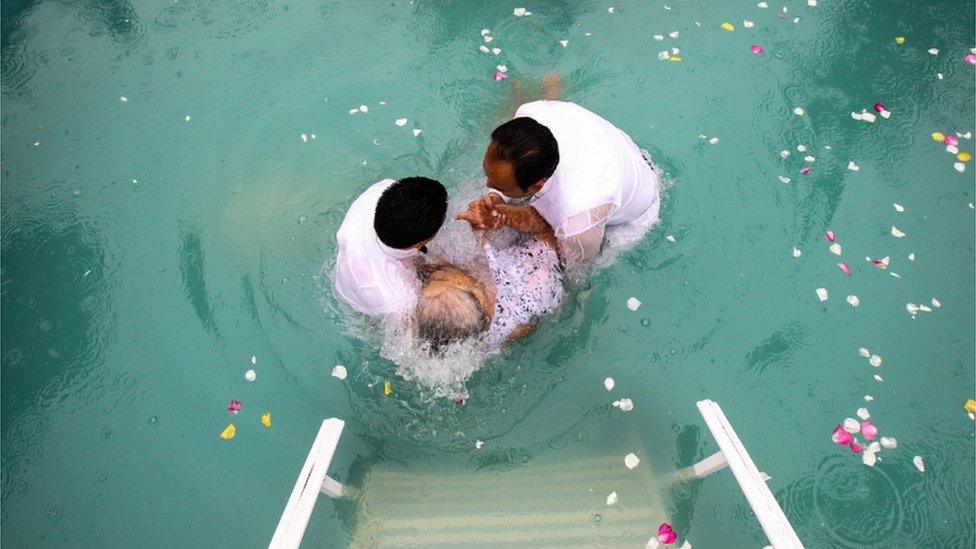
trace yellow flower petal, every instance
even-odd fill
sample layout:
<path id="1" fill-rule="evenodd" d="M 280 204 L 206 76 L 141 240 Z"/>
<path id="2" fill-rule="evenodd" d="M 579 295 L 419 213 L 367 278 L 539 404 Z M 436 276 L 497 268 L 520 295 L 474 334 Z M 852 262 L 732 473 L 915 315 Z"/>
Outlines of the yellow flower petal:
<path id="1" fill-rule="evenodd" d="M 677 55 L 673 55 L 668 58 L 669 61 L 676 63 L 682 61 L 682 57 Z"/>
<path id="2" fill-rule="evenodd" d="M 721 26 L 722 29 L 730 32 L 734 31 L 734 25 L 729 22 L 724 22 Z"/>
<path id="3" fill-rule="evenodd" d="M 231 422 L 220 434 L 220 438 L 227 440 L 234 438 L 236 434 L 236 428 Z"/>
<path id="4" fill-rule="evenodd" d="M 942 143 L 945 139 L 945 135 L 943 133 L 939 132 L 933 132 L 931 136 L 934 141 Z"/>
<path id="5" fill-rule="evenodd" d="M 969 413 L 976 413 L 976 400 L 972 399 L 970 399 L 966 402 L 965 406 L 965 410 Z"/>
<path id="6" fill-rule="evenodd" d="M 901 36 L 897 36 L 896 38 L 895 36 L 895 43 L 900 45 L 905 43 L 906 40 L 905 37 Z"/>
<path id="7" fill-rule="evenodd" d="M 972 158 L 972 157 L 969 153 L 965 152 L 961 152 L 957 154 L 957 159 L 962 162 L 969 162 Z"/>
<path id="8" fill-rule="evenodd" d="M 272 424 L 270 412 L 265 412 L 261 417 L 261 423 L 266 427 L 271 427 Z"/>
<path id="9" fill-rule="evenodd" d="M 384 396 L 389 396 L 393 394 L 393 389 L 392 385 L 389 381 L 385 381 L 384 384 L 383 392 Z"/>

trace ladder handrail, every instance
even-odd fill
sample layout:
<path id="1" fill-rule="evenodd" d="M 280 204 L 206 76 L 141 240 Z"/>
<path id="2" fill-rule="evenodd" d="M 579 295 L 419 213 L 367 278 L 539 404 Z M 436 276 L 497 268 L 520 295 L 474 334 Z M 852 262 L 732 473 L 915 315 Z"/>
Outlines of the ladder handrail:
<path id="1" fill-rule="evenodd" d="M 298 548 L 300 544 L 316 502 L 321 490 L 344 427 L 344 421 L 335 418 L 324 420 L 314 441 L 268 548 Z"/>
<path id="2" fill-rule="evenodd" d="M 747 451 L 718 404 L 707 399 L 697 402 L 697 406 L 735 477 L 737 482 L 761 525 L 771 545 L 777 549 L 804 548 L 801 542 Z"/>

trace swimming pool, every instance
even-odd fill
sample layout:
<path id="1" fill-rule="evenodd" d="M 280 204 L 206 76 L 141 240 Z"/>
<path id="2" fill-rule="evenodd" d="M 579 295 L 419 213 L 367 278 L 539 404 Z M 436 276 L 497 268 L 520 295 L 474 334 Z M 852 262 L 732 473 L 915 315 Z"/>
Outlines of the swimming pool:
<path id="1" fill-rule="evenodd" d="M 962 171 L 931 134 L 974 131 L 974 67 L 964 60 L 974 37 L 974 2 L 769 2 L 660 1 L 525 3 L 532 16 L 514 17 L 515 4 L 444 2 L 11 2 L 3 4 L 2 223 L 2 541 L 12 546 L 261 545 L 269 540 L 315 431 L 326 416 L 347 421 L 331 474 L 352 486 L 407 486 L 407 475 L 450 472 L 439 493 L 465 495 L 467 476 L 491 474 L 508 487 L 527 469 L 637 453 L 659 477 L 715 451 L 693 403 L 709 397 L 723 406 L 807 547 L 972 547 L 974 543 L 974 425 L 962 407 L 974 394 L 973 165 Z M 549 69 L 566 75 L 566 95 L 617 124 L 651 152 L 673 180 L 658 229 L 591 279 L 552 321 L 473 375 L 466 406 L 430 398 L 355 333 L 332 299 L 323 267 L 335 253 L 334 234 L 352 197 L 379 178 L 417 173 L 441 179 L 451 190 L 478 177 L 487 133 L 511 108 L 515 80 L 531 83 Z M 700 547 L 758 547 L 766 541 L 730 475 L 717 475 L 703 482 L 660 490 L 661 502 L 679 535 Z M 381 506 L 366 493 L 359 501 L 320 500 L 305 539 L 308 546 L 345 546 L 371 527 L 362 506 Z M 834 427 L 864 405 L 881 432 L 899 441 L 873 468 L 829 439 Z M 616 482 L 597 478 L 563 499 L 593 500 L 586 527 L 600 529 L 637 502 Z M 879 102 L 893 113 L 872 123 L 850 117 Z M 905 303 L 929 304 L 934 297 L 942 306 L 910 316 Z M 833 230 L 843 255 L 832 255 L 822 234 Z M 876 369 L 857 353 L 861 346 L 884 358 Z M 635 410 L 623 414 L 609 403 L 627 395 Z M 607 508 L 603 500 L 612 489 L 621 493 L 620 506 Z M 345 382 L 328 375 L 337 363 L 349 368 Z M 235 418 L 224 411 L 230 398 L 244 403 Z M 217 437 L 231 420 L 238 432 L 230 441 Z M 890 256 L 886 271 L 863 260 Z M 625 306 L 632 295 L 644 303 L 635 313 Z M 960 138 L 959 150 L 973 153 L 973 140 Z M 502 64 L 509 78 L 492 79 Z"/>

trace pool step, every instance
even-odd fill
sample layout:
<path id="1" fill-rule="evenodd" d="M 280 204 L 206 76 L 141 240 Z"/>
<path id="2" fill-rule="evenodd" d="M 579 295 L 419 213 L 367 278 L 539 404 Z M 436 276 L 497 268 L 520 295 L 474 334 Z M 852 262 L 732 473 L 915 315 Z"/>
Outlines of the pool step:
<path id="1" fill-rule="evenodd" d="M 375 465 L 366 475 L 357 497 L 357 518 L 352 547 L 404 547 L 512 545 L 540 547 L 595 546 L 643 546 L 667 515 L 655 488 L 655 481 L 646 459 L 634 471 L 625 468 L 623 454 L 548 463 L 531 462 L 510 470 L 423 472 L 387 464 Z M 619 503 L 607 507 L 606 498 L 614 490 L 619 495 Z"/>

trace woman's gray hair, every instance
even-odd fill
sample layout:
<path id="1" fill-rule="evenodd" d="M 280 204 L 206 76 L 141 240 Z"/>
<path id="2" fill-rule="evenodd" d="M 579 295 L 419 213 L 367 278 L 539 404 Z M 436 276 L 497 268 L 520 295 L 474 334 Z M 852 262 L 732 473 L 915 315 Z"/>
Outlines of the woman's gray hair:
<path id="1" fill-rule="evenodd" d="M 471 292 L 451 286 L 433 295 L 421 295 L 415 311 L 415 322 L 418 337 L 430 344 L 430 351 L 437 352 L 442 347 L 452 343 L 474 337 L 487 328 L 485 314 L 479 301 Z"/>

